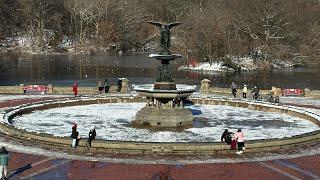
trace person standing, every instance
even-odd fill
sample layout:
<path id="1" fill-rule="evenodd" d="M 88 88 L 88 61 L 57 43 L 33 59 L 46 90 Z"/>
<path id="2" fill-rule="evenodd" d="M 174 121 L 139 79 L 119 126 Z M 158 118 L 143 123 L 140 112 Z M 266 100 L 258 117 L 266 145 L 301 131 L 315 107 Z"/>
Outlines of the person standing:
<path id="1" fill-rule="evenodd" d="M 99 80 L 98 83 L 98 92 L 101 93 L 102 93 L 102 92 L 104 88 L 104 86 L 101 80 Z"/>
<path id="2" fill-rule="evenodd" d="M 121 92 L 122 84 L 122 80 L 120 77 L 117 82 L 117 87 L 118 85 L 117 92 Z"/>
<path id="3" fill-rule="evenodd" d="M 253 97 L 256 101 L 258 99 L 259 95 L 259 90 L 258 86 L 254 86 L 254 87 L 251 92 L 253 95 Z"/>
<path id="4" fill-rule="evenodd" d="M 104 84 L 105 93 L 108 93 L 110 86 L 110 85 L 107 79 L 105 79 Z"/>
<path id="5" fill-rule="evenodd" d="M 236 153 L 238 154 L 242 154 L 244 149 L 244 142 L 245 138 L 243 137 L 245 137 L 242 131 L 240 130 L 242 129 L 238 129 L 238 131 L 234 134 L 234 138 L 237 142 L 238 151 Z"/>
<path id="6" fill-rule="evenodd" d="M 225 130 L 222 135 L 221 138 L 221 142 L 226 142 L 229 146 L 231 143 L 232 135 L 233 133 L 228 131 L 228 129 L 225 129 Z"/>
<path id="7" fill-rule="evenodd" d="M 2 146 L 2 148 L 0 150 L 0 175 L 1 179 L 7 179 L 7 168 L 9 161 L 11 157 L 10 158 L 10 153 L 6 150 L 4 146 Z"/>
<path id="8" fill-rule="evenodd" d="M 244 85 L 243 90 L 243 98 L 246 98 L 247 96 L 247 87 L 248 86 Z"/>
<path id="9" fill-rule="evenodd" d="M 96 135 L 95 127 L 94 126 L 90 129 L 89 134 L 88 140 L 86 144 L 86 145 L 88 148 L 91 147 L 91 141 L 95 139 Z"/>
<path id="10" fill-rule="evenodd" d="M 77 97 L 78 91 L 78 84 L 75 82 L 74 81 L 73 88 L 74 97 Z"/>
<path id="11" fill-rule="evenodd" d="M 77 124 L 76 126 L 75 122 L 72 128 L 71 139 L 72 137 L 72 145 L 71 143 L 72 148 L 75 148 L 77 144 L 77 142 L 79 138 L 79 132 L 77 130 Z"/>
<path id="12" fill-rule="evenodd" d="M 233 93 L 234 98 L 236 98 L 237 89 L 237 85 L 233 82 L 231 84 L 232 95 Z"/>

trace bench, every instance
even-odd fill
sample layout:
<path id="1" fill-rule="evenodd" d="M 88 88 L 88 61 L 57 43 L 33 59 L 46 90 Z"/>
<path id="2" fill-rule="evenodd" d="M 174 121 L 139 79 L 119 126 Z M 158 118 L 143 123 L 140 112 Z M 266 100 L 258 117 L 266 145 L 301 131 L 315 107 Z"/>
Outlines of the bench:
<path id="1" fill-rule="evenodd" d="M 284 89 L 283 92 L 283 96 L 298 96 L 296 97 L 304 96 L 304 91 L 301 89 Z"/>
<path id="2" fill-rule="evenodd" d="M 46 85 L 27 85 L 23 86 L 23 91 L 26 95 L 26 93 L 35 94 L 45 94 L 49 91 L 49 87 Z"/>

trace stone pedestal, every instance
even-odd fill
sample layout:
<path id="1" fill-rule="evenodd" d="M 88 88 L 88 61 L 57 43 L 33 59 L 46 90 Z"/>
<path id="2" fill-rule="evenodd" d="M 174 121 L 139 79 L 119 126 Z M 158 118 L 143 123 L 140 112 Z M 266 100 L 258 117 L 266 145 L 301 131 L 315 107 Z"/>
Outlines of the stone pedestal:
<path id="1" fill-rule="evenodd" d="M 48 90 L 47 94 L 53 94 L 53 85 L 52 84 L 48 84 Z"/>
<path id="2" fill-rule="evenodd" d="M 271 92 L 273 92 L 274 96 L 278 96 L 281 97 L 282 96 L 282 92 L 281 88 L 279 88 L 272 86 Z"/>
<path id="3" fill-rule="evenodd" d="M 139 125 L 157 127 L 173 127 L 192 126 L 193 124 L 193 116 L 191 111 L 187 109 L 181 107 L 167 108 L 161 108 L 154 106 L 148 106 L 147 104 L 147 106 L 143 108 L 136 114 L 134 123 L 135 125 Z"/>
<path id="4" fill-rule="evenodd" d="M 154 89 L 165 90 L 176 90 L 177 88 L 176 89 L 176 84 L 173 82 L 156 82 L 154 85 Z"/>
<path id="5" fill-rule="evenodd" d="M 210 93 L 209 92 L 210 83 L 211 81 L 207 79 L 203 79 L 201 82 L 200 93 L 206 94 Z"/>
<path id="6" fill-rule="evenodd" d="M 309 88 L 305 88 L 304 91 L 305 98 L 306 97 L 310 97 L 311 95 L 311 90 Z"/>
<path id="7" fill-rule="evenodd" d="M 19 89 L 18 92 L 22 94 L 24 94 L 24 90 L 23 87 L 24 89 L 24 84 L 20 84 L 18 88 Z"/>
<path id="8" fill-rule="evenodd" d="M 121 91 L 119 92 L 124 93 L 128 93 L 129 89 L 129 83 L 128 79 L 124 78 L 122 78 L 122 84 Z"/>

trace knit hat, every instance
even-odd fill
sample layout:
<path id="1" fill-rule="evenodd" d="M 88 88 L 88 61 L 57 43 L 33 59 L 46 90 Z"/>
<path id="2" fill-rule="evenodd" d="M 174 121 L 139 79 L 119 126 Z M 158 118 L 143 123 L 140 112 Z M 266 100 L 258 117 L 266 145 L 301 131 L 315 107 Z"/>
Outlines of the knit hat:
<path id="1" fill-rule="evenodd" d="M 92 126 L 91 128 L 92 130 L 95 129 L 95 126 Z"/>
<path id="2" fill-rule="evenodd" d="M 6 152 L 6 150 L 4 146 L 2 146 L 0 150 L 1 153 Z"/>
<path id="3" fill-rule="evenodd" d="M 73 127 L 72 125 L 72 128 L 77 128 L 77 124 L 76 123 L 72 123 Z"/>

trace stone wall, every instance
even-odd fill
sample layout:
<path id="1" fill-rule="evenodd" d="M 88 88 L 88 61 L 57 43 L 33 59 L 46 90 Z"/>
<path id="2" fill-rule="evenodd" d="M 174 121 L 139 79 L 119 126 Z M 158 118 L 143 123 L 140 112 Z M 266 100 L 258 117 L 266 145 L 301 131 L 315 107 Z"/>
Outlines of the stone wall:
<path id="1" fill-rule="evenodd" d="M 227 96 L 232 96 L 231 89 L 229 88 L 222 88 L 211 86 L 210 85 L 211 81 L 206 79 L 205 79 L 201 81 L 200 92 L 200 93 L 205 94 L 217 94 Z M 270 92 L 274 92 L 274 94 L 280 97 L 282 96 L 282 89 L 277 87 L 273 87 L 270 89 L 264 89 L 260 90 L 260 94 L 263 96 L 270 93 Z M 312 98 L 320 99 L 320 90 L 311 90 L 307 88 L 303 90 L 305 95 L 305 97 Z M 244 87 L 239 87 L 237 91 L 237 95 L 238 97 L 242 97 L 242 88 Z M 252 89 L 248 89 L 247 94 L 247 98 L 250 94 Z"/>
<path id="2" fill-rule="evenodd" d="M 45 94 L 50 94 L 69 95 L 73 95 L 72 86 L 69 87 L 61 86 L 48 85 L 49 91 Z M 18 85 L 20 86 L 0 86 L 0 94 L 24 94 L 23 87 L 23 85 Z M 78 89 L 78 94 L 83 95 L 94 95 L 99 94 L 98 89 L 98 87 L 83 87 L 79 86 Z M 122 82 L 122 86 L 120 94 L 121 93 L 128 93 L 130 92 L 128 79 L 127 81 L 125 78 Z M 117 86 L 111 86 L 109 90 L 109 93 L 118 93 L 117 90 Z M 37 92 L 33 94 L 40 94 L 43 92 Z"/>

